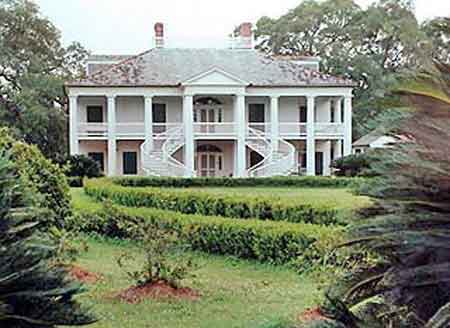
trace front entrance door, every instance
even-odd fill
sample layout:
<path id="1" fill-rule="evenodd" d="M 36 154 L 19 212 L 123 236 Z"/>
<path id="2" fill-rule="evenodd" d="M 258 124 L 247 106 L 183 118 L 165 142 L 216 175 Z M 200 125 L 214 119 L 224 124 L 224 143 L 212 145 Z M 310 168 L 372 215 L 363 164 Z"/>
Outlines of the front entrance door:
<path id="1" fill-rule="evenodd" d="M 204 177 L 210 177 L 221 176 L 223 169 L 223 154 L 214 152 L 201 152 L 197 154 L 197 169 L 199 176 Z"/>
<path id="2" fill-rule="evenodd" d="M 126 175 L 136 175 L 137 173 L 137 152 L 123 152 L 123 174 Z"/>

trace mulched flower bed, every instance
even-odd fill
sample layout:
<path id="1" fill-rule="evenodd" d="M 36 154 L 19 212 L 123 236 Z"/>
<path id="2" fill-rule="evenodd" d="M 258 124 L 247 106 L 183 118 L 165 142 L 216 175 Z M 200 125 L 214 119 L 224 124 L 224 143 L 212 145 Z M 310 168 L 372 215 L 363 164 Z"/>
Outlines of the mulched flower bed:
<path id="1" fill-rule="evenodd" d="M 162 281 L 157 282 L 140 286 L 134 286 L 124 290 L 115 296 L 115 298 L 128 303 L 132 304 L 136 304 L 146 299 L 176 299 L 189 300 L 194 301 L 200 299 L 200 294 L 197 292 L 189 288 L 175 288 Z"/>
<path id="2" fill-rule="evenodd" d="M 103 278 L 99 275 L 95 273 L 93 273 L 79 266 L 77 266 L 73 265 L 68 268 L 69 273 L 74 279 L 84 283 L 91 284 L 93 284 L 97 282 Z"/>

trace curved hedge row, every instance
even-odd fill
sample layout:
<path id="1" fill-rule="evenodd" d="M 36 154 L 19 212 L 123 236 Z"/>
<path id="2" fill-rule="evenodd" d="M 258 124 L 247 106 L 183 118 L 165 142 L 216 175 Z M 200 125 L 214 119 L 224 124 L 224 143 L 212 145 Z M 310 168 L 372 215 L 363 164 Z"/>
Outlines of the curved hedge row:
<path id="1" fill-rule="evenodd" d="M 290 177 L 281 177 L 259 178 L 203 178 L 205 177 L 191 178 L 159 177 L 122 177 L 113 179 L 114 183 L 122 186 L 137 187 L 174 187 L 178 188 L 189 187 L 251 187 L 255 186 L 262 187 L 303 187 L 307 188 L 322 187 L 339 187 L 337 188 L 350 187 L 364 180 L 363 178 L 327 177 L 310 177 L 306 176 Z"/>
<path id="2" fill-rule="evenodd" d="M 253 218 L 264 220 L 299 222 L 322 224 L 335 224 L 339 223 L 337 210 L 330 206 L 315 207 L 308 204 L 292 204 L 284 202 L 277 198 L 263 197 L 223 195 L 212 195 L 205 192 L 194 192 L 187 190 L 177 190 L 154 188 L 138 188 L 124 187 L 113 183 L 108 179 L 94 179 L 85 182 L 85 193 L 97 200 L 109 199 L 116 204 L 129 207 L 148 207 L 180 212 L 186 214 L 197 214 L 207 216 L 217 216 L 246 219 Z"/>
<path id="3" fill-rule="evenodd" d="M 341 232 L 339 228 L 302 223 L 274 222 L 251 219 L 247 220 L 234 220 L 220 217 L 182 214 L 173 212 L 149 208 L 134 208 L 111 205 L 107 202 L 102 204 L 86 200 L 74 205 L 78 215 L 74 216 L 70 225 L 82 232 L 89 233 L 93 232 L 112 237 L 126 238 L 130 237 L 127 227 L 128 222 L 151 222 L 163 229 L 175 229 L 186 243 L 190 244 L 194 249 L 216 254 L 224 254 L 276 264 L 286 263 L 301 255 L 314 246 L 315 241 L 327 238 L 334 238 Z"/>

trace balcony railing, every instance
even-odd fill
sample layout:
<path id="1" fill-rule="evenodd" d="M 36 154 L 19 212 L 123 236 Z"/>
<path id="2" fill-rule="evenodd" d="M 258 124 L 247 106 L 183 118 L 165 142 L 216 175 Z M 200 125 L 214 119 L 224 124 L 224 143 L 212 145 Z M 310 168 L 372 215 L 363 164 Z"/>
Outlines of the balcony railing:
<path id="1" fill-rule="evenodd" d="M 94 137 L 92 138 L 99 137 L 107 137 L 108 133 L 108 124 L 106 123 L 79 123 L 78 126 L 78 131 L 79 137 Z"/>
<path id="2" fill-rule="evenodd" d="M 120 138 L 121 137 L 128 137 L 143 138 L 145 134 L 145 127 L 144 123 L 130 122 L 125 123 L 119 122 L 121 123 L 116 123 L 116 136 Z"/>
<path id="3" fill-rule="evenodd" d="M 237 124 L 232 122 L 222 122 L 218 123 L 214 122 L 203 123 L 202 121 L 198 123 L 194 123 L 194 133 L 196 137 L 207 136 L 228 137 L 232 137 L 236 135 Z"/>
<path id="4" fill-rule="evenodd" d="M 283 122 L 279 124 L 279 132 L 281 136 L 285 137 L 306 136 L 306 123 L 292 122 Z"/>
<path id="5" fill-rule="evenodd" d="M 230 138 L 237 136 L 237 128 L 238 124 L 234 122 L 211 122 L 205 123 L 201 122 L 192 123 L 195 137 L 205 137 Z M 116 136 L 120 138 L 145 138 L 145 124 L 142 122 L 118 122 L 116 125 Z M 108 125 L 106 122 L 102 123 L 90 123 L 80 122 L 78 125 L 78 135 L 82 138 L 104 138 L 108 137 Z M 279 135 L 284 138 L 297 137 L 306 137 L 307 132 L 306 123 L 292 122 L 283 122 L 279 123 Z M 315 123 L 314 127 L 315 135 L 324 137 L 331 136 L 343 136 L 345 131 L 345 126 L 341 123 Z M 165 132 L 176 127 L 183 126 L 182 122 L 173 123 L 153 123 L 153 137 L 163 136 Z M 247 127 L 262 132 L 263 134 L 270 135 L 271 129 L 271 123 L 247 123 Z"/>
<path id="6" fill-rule="evenodd" d="M 266 134 L 270 134 L 271 129 L 271 123 L 269 122 L 258 123 L 252 122 L 248 122 L 247 125 L 249 129 L 257 130 L 258 131 Z"/>
<path id="7" fill-rule="evenodd" d="M 326 136 L 333 135 L 343 135 L 345 131 L 345 126 L 341 123 L 316 123 L 314 128 L 316 137 L 318 135 Z"/>

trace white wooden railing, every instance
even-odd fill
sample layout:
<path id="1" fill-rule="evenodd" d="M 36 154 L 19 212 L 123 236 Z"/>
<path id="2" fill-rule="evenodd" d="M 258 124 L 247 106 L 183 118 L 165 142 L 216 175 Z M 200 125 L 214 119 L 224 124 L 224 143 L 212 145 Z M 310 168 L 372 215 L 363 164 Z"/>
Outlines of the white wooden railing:
<path id="1" fill-rule="evenodd" d="M 232 122 L 210 122 L 206 123 L 202 122 L 194 123 L 194 132 L 195 136 L 209 136 L 228 137 L 232 137 L 236 136 L 237 124 Z"/>

